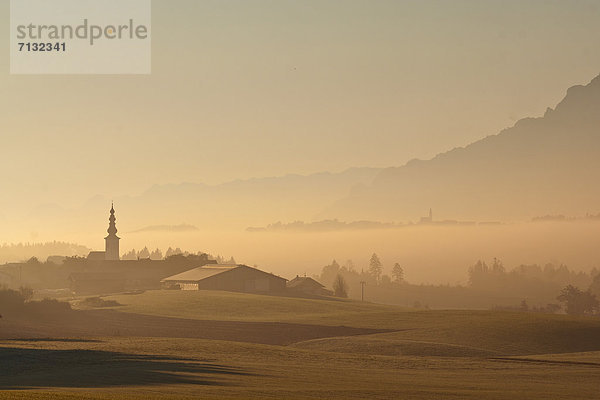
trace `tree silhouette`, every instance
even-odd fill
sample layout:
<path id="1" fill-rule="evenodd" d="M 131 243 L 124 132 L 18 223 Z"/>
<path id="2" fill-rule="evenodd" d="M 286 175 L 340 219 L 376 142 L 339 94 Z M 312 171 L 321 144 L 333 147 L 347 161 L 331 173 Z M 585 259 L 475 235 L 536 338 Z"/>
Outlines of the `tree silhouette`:
<path id="1" fill-rule="evenodd" d="M 333 260 L 331 264 L 323 267 L 322 270 L 320 279 L 325 282 L 331 282 L 335 280 L 336 279 L 336 275 L 340 273 L 340 267 L 336 260 Z"/>
<path id="2" fill-rule="evenodd" d="M 340 274 L 338 274 L 335 279 L 333 283 L 334 295 L 337 297 L 346 298 L 348 297 L 347 288 L 347 284 L 344 277 Z"/>
<path id="3" fill-rule="evenodd" d="M 584 292 L 577 288 L 571 285 L 569 285 L 563 289 L 557 299 L 560 302 L 565 304 L 567 314 L 578 315 L 593 314 L 598 311 L 599 306 L 599 302 L 595 295 L 594 295 L 589 291 Z"/>
<path id="4" fill-rule="evenodd" d="M 150 253 L 147 247 L 145 247 L 137 255 L 139 259 L 146 259 L 150 258 Z"/>
<path id="5" fill-rule="evenodd" d="M 157 248 L 157 249 L 150 254 L 150 259 L 153 260 L 161 260 L 163 259 L 163 255 L 161 250 Z"/>
<path id="6" fill-rule="evenodd" d="M 126 253 L 122 256 L 122 260 L 137 260 L 137 253 L 135 249 L 132 249 L 132 250 Z"/>
<path id="7" fill-rule="evenodd" d="M 494 258 L 492 266 L 492 272 L 498 274 L 503 274 L 506 272 L 504 267 L 502 261 L 496 258 Z"/>
<path id="8" fill-rule="evenodd" d="M 373 276 L 377 282 L 378 280 L 379 282 L 382 272 L 382 264 L 377 254 L 373 253 L 373 254 L 370 260 L 369 267 L 369 274 Z"/>
<path id="9" fill-rule="evenodd" d="M 175 251 L 170 247 L 169 247 L 166 252 L 165 257 L 166 258 L 168 258 L 174 255 L 175 255 Z"/>
<path id="10" fill-rule="evenodd" d="M 345 266 L 349 273 L 350 272 L 354 272 L 355 270 L 355 266 L 352 260 L 348 259 L 350 260 L 347 260 Z"/>
<path id="11" fill-rule="evenodd" d="M 595 276 L 591 285 L 589 289 L 590 292 L 597 296 L 600 296 L 600 274 L 599 274 Z"/>
<path id="12" fill-rule="evenodd" d="M 404 281 L 404 271 L 402 267 L 401 267 L 399 263 L 395 263 L 393 268 L 392 271 L 392 278 L 393 276 L 395 282 L 400 283 Z"/>

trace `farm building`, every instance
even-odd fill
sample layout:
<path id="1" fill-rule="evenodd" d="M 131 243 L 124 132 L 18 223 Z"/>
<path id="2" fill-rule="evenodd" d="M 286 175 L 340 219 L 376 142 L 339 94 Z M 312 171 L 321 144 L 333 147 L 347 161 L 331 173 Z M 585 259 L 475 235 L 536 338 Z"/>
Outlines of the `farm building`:
<path id="1" fill-rule="evenodd" d="M 326 289 L 324 285 L 313 279 L 309 277 L 303 277 L 295 276 L 297 277 L 287 283 L 287 287 L 288 291 L 294 292 L 302 294 L 306 294 L 324 296 L 330 296 L 334 293 L 330 290 Z"/>
<path id="2" fill-rule="evenodd" d="M 164 260 L 150 260 L 146 259 L 140 260 L 112 261 L 100 260 L 96 261 L 82 258 L 72 259 L 67 259 L 62 266 L 62 272 L 69 273 L 68 280 L 72 291 L 78 294 L 100 294 L 117 293 L 126 291 L 159 289 L 163 278 L 171 276 L 201 265 L 216 263 L 204 256 L 172 256 Z"/>
<path id="3" fill-rule="evenodd" d="M 217 290 L 254 293 L 280 293 L 285 291 L 286 287 L 286 279 L 243 265 L 223 265 L 213 264 L 200 267 L 166 278 L 161 281 L 166 288 L 178 288 L 182 290 Z"/>

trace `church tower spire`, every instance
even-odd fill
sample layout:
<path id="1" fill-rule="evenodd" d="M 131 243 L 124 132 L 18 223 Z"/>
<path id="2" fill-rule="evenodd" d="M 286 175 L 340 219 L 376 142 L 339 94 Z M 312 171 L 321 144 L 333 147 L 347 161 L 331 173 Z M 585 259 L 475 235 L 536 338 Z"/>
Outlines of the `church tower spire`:
<path id="1" fill-rule="evenodd" d="M 109 227 L 107 231 L 109 235 L 105 239 L 105 259 L 111 261 L 117 261 L 120 259 L 119 252 L 119 242 L 120 238 L 115 234 L 117 233 L 115 212 L 113 203 L 111 205 L 109 221 Z"/>

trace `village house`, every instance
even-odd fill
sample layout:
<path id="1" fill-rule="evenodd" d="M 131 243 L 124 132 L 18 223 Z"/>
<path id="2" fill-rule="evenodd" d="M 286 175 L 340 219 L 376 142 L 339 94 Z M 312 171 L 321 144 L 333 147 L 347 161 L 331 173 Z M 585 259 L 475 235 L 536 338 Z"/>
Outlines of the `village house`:
<path id="1" fill-rule="evenodd" d="M 325 288 L 326 287 L 314 279 L 309 277 L 301 277 L 297 276 L 286 284 L 287 290 L 294 293 L 301 294 L 306 294 L 320 296 L 332 296 L 333 292 Z"/>

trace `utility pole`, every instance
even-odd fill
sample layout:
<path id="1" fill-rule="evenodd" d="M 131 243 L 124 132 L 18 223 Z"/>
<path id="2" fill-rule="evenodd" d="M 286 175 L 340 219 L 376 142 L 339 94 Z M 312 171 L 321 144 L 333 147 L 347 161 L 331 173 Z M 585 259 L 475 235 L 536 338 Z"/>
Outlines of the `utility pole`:
<path id="1" fill-rule="evenodd" d="M 361 301 L 364 302 L 364 288 L 366 284 L 366 282 L 364 281 L 360 281 L 361 287 Z"/>

